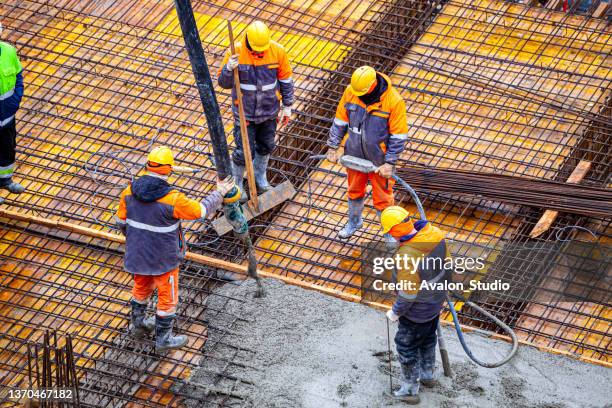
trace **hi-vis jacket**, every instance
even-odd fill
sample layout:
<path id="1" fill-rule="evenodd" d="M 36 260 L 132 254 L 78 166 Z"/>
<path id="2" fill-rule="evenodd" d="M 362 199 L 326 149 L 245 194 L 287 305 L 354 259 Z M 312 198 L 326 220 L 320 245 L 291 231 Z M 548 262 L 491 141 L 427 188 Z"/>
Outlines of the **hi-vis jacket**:
<path id="1" fill-rule="evenodd" d="M 388 76 L 378 73 L 388 84 L 387 90 L 381 95 L 380 102 L 367 106 L 347 87 L 337 108 L 335 119 L 329 133 L 328 146 L 334 148 L 339 147 L 345 134 L 349 135 L 345 145 L 345 154 L 366 159 L 379 166 L 385 163 L 395 164 L 404 149 L 408 134 L 408 129 L 405 103 L 396 89 L 392 85 Z"/>
<path id="2" fill-rule="evenodd" d="M 246 120 L 255 123 L 260 123 L 275 118 L 280 110 L 279 101 L 282 97 L 282 104 L 287 107 L 292 105 L 294 98 L 294 91 L 291 68 L 284 48 L 278 43 L 271 41 L 270 48 L 264 52 L 262 58 L 256 58 L 240 41 L 236 45 L 236 52 L 239 56 L 239 72 L 240 86 L 243 96 L 243 102 Z M 232 52 L 228 52 L 224 58 L 222 67 L 218 74 L 218 82 L 221 87 L 227 89 L 232 89 L 233 110 L 235 121 L 239 118 L 237 97 L 234 87 L 233 72 L 227 69 L 227 63 Z"/>
<path id="3" fill-rule="evenodd" d="M 0 41 L 0 127 L 5 127 L 13 120 L 18 109 L 24 92 L 24 88 L 22 70 L 15 48 L 8 44 Z"/>
<path id="4" fill-rule="evenodd" d="M 444 269 L 446 261 L 451 255 L 446 242 L 444 233 L 438 228 L 425 221 L 421 220 L 415 223 L 416 234 L 403 242 L 401 237 L 397 253 L 403 260 L 405 256 L 415 261 L 402 262 L 402 267 L 397 269 L 394 275 L 394 282 L 413 282 L 414 290 L 404 290 L 398 291 L 398 296 L 392 310 L 398 315 L 403 316 L 414 322 L 420 323 L 430 321 L 438 315 L 446 298 L 446 290 L 441 290 L 420 288 L 421 282 L 426 280 L 428 284 L 451 282 L 452 274 L 452 269 Z M 414 268 L 415 262 L 417 266 L 416 271 Z"/>
<path id="5" fill-rule="evenodd" d="M 186 251 L 186 247 L 181 227 L 180 220 L 192 220 L 204 218 L 215 211 L 222 204 L 222 195 L 216 191 L 211 194 L 202 202 L 190 199 L 185 194 L 173 189 L 161 176 L 150 174 L 141 177 L 122 192 L 116 218 L 117 223 L 126 237 L 126 248 L 124 260 L 125 271 L 140 275 L 160 275 L 178 267 Z"/>

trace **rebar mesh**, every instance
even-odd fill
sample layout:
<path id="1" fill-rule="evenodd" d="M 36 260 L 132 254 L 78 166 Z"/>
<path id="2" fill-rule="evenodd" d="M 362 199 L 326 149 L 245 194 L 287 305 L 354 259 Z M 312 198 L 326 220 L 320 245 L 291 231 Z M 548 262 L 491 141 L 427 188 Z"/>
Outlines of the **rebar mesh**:
<path id="1" fill-rule="evenodd" d="M 438 13 L 430 2 L 321 0 L 304 2 L 231 1 L 194 1 L 197 22 L 210 66 L 216 71 L 228 45 L 224 19 L 232 19 L 238 34 L 255 16 L 269 23 L 275 39 L 287 47 L 296 85 L 296 118 L 280 136 L 270 172 L 274 182 L 290 179 L 299 193 L 285 204 L 251 223 L 262 269 L 355 293 L 362 291 L 361 250 L 379 237 L 376 212 L 368 204 L 365 227 L 349 242 L 334 238 L 346 215 L 344 171 L 339 167 L 307 160 L 310 155 L 323 152 L 336 105 L 354 67 L 367 63 L 389 74 L 407 103 L 411 141 L 398 166 L 440 167 L 564 181 L 580 159 L 591 160 L 593 167 L 585 182 L 606 188 L 610 180 L 610 30 L 605 21 L 490 0 L 451 1 Z M 144 155 L 154 143 L 172 145 L 181 164 L 205 169 L 193 176 L 176 175 L 171 181 L 193 197 L 203 197 L 215 184 L 210 143 L 172 3 L 119 0 L 114 2 L 25 0 L 4 2 L 0 7 L 9 41 L 17 46 L 25 69 L 26 95 L 18 120 L 18 176 L 29 192 L 6 200 L 13 208 L 98 228 L 110 228 L 119 192 L 142 168 Z M 557 284 L 572 284 L 574 278 L 553 259 L 535 282 L 529 280 L 533 253 L 513 263 L 504 250 L 510 244 L 548 244 L 573 237 L 607 244 L 610 240 L 610 217 L 592 218 L 561 215 L 548 233 L 534 241 L 527 236 L 544 209 L 498 203 L 480 197 L 428 192 L 426 186 L 418 189 L 429 219 L 449 233 L 455 255 L 480 256 L 488 260 L 484 281 L 502 276 L 516 288 L 508 299 L 480 299 L 486 307 L 513 324 L 523 339 L 605 361 L 609 358 L 610 325 L 609 296 L 596 305 L 587 301 L 596 283 L 584 283 L 585 292 L 567 305 Z M 58 242 L 79 253 L 78 264 L 98 264 L 124 278 L 116 283 L 106 283 L 103 312 L 112 306 L 125 309 L 129 279 L 120 273 L 120 255 L 112 245 L 59 238 L 12 227 L 3 231 L 2 257 L 22 266 L 46 271 L 48 267 L 29 259 L 29 251 L 46 251 L 48 242 Z M 230 236 L 218 237 L 208 223 L 190 225 L 190 249 L 242 262 L 245 250 Z M 143 367 L 153 380 L 145 386 L 132 378 L 118 394 L 152 403 L 174 397 L 149 393 L 170 374 L 155 374 L 154 362 L 141 355 Z M 90 342 L 94 348 L 104 350 L 99 364 L 111 364 L 126 350 L 122 342 L 126 321 L 121 317 L 118 328 L 107 328 Z M 109 386 L 98 371 L 112 374 L 130 367 L 96 370 L 93 357 L 79 357 L 83 367 L 103 378 L 85 387 L 95 394 Z M 230 94 L 216 89 L 230 144 L 232 123 Z M 22 298 L 39 280 L 4 304 L 20 308 Z M 406 193 L 398 191 L 397 202 L 416 212 Z M 474 325 L 486 325 L 468 310 L 462 312 Z M 556 295 L 548 302 L 539 301 L 540 291 Z M 596 237 L 576 229 L 574 224 L 588 228 Z M 180 361 L 184 368 L 195 362 L 195 357 Z M 69 266 L 59 264 L 55 273 L 63 273 Z"/>

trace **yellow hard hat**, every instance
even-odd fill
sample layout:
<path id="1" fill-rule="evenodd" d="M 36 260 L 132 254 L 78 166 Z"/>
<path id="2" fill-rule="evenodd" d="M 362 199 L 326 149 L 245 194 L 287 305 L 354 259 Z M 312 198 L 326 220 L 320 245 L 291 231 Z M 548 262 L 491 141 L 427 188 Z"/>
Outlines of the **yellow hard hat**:
<path id="1" fill-rule="evenodd" d="M 395 226 L 403 222 L 410 215 L 409 212 L 402 207 L 398 206 L 389 206 L 382 211 L 380 218 L 381 225 L 383 229 L 383 234 L 387 233 Z"/>
<path id="2" fill-rule="evenodd" d="M 270 47 L 270 32 L 266 24 L 258 20 L 253 22 L 247 27 L 246 34 L 249 44 L 252 50 L 258 52 L 262 52 L 266 50 Z"/>
<path id="3" fill-rule="evenodd" d="M 356 69 L 353 73 L 351 79 L 351 83 L 350 87 L 352 92 L 357 96 L 361 96 L 366 94 L 370 89 L 376 80 L 376 73 L 375 69 L 369 66 L 363 66 Z"/>
<path id="4" fill-rule="evenodd" d="M 165 146 L 159 146 L 150 151 L 148 158 L 148 163 L 154 163 L 160 165 L 167 165 L 174 166 L 174 158 L 171 149 Z"/>

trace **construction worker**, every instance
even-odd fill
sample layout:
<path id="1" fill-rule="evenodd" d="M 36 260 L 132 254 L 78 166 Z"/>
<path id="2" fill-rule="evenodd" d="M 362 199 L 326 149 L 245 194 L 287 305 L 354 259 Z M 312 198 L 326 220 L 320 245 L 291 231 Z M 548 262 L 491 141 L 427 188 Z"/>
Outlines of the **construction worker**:
<path id="1" fill-rule="evenodd" d="M 413 223 L 407 210 L 398 206 L 389 206 L 381 213 L 381 225 L 384 233 L 390 233 L 399 243 L 397 254 L 401 260 L 396 267 L 393 280 L 404 285 L 405 290 L 398 291 L 396 300 L 387 314 L 388 319 L 399 324 L 395 339 L 396 346 L 401 366 L 401 388 L 393 393 L 393 397 L 411 404 L 416 404 L 421 401 L 418 395 L 420 384 L 432 387 L 434 379 L 435 354 L 439 316 L 446 297 L 446 291 L 421 288 L 421 282 L 426 281 L 430 284 L 443 282 L 450 279 L 451 270 L 445 269 L 446 261 L 450 256 L 443 231 L 421 219 Z"/>
<path id="2" fill-rule="evenodd" d="M 24 91 L 23 70 L 14 47 L 5 42 L 0 41 L 0 188 L 8 190 L 10 193 L 19 194 L 25 191 L 23 186 L 13 180 L 13 176 L 15 168 L 16 148 L 16 128 L 15 115 L 20 106 Z M 0 38 L 2 38 L 2 26 L 0 23 Z"/>
<path id="3" fill-rule="evenodd" d="M 291 68 L 284 48 L 270 38 L 270 31 L 262 21 L 254 21 L 247 27 L 244 39 L 236 44 L 236 54 L 227 53 L 218 75 L 218 83 L 223 88 L 232 90 L 234 125 L 233 133 L 236 146 L 232 157 L 234 178 L 242 193 L 241 201 L 246 202 L 247 198 L 242 187 L 245 168 L 245 162 L 240 131 L 238 101 L 234 85 L 233 70 L 238 69 L 244 109 L 244 115 L 247 122 L 248 138 L 251 150 L 254 154 L 253 163 L 257 188 L 260 192 L 268 191 L 271 187 L 267 179 L 267 169 L 270 156 L 276 145 L 275 138 L 278 123 L 279 129 L 287 125 L 291 116 L 291 109 L 294 99 L 294 91 Z M 279 106 L 282 98 L 282 108 Z"/>
<path id="4" fill-rule="evenodd" d="M 334 120 L 329 132 L 327 158 L 330 162 L 335 163 L 339 160 L 339 147 L 347 131 L 348 137 L 345 144 L 344 154 L 369 160 L 379 168 L 373 173 L 364 173 L 347 168 L 348 184 L 348 223 L 339 231 L 338 236 L 343 239 L 351 237 L 362 225 L 362 215 L 367 182 L 371 181 L 373 202 L 379 215 L 382 210 L 394 204 L 393 186 L 395 182 L 392 178 L 396 162 L 404 150 L 408 134 L 405 103 L 398 92 L 392 85 L 389 77 L 368 66 L 363 66 L 356 69 L 352 75 L 350 85 L 346 88 L 338 106 Z M 385 237 L 388 242 L 393 242 L 392 238 L 387 233 Z"/>
<path id="5" fill-rule="evenodd" d="M 178 277 L 179 265 L 186 251 L 186 245 L 181 231 L 180 220 L 203 219 L 213 214 L 221 206 L 224 196 L 235 187 L 232 177 L 217 183 L 217 189 L 201 202 L 191 199 L 171 186 L 167 180 L 174 164 L 173 152 L 167 147 L 161 146 L 153 149 L 148 156 L 146 174 L 136 180 L 122 192 L 116 217 L 117 224 L 126 237 L 126 247 L 124 263 L 125 269 L 134 275 L 131 305 L 131 332 L 134 337 L 141 338 L 146 334 L 155 331 L 155 349 L 159 352 L 182 347 L 188 342 L 186 336 L 172 336 L 172 330 L 179 296 L 178 289 Z M 158 292 L 156 319 L 144 318 L 148 302 L 155 288 Z"/>

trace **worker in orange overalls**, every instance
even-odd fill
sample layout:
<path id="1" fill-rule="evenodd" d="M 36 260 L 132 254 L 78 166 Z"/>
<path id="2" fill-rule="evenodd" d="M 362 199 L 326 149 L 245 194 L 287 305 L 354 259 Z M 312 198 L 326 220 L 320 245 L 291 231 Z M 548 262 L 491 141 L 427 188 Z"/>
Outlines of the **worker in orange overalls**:
<path id="1" fill-rule="evenodd" d="M 186 247 L 180 225 L 180 220 L 204 219 L 215 213 L 220 207 L 224 197 L 235 185 L 231 177 L 217 183 L 217 189 L 201 202 L 191 199 L 171 186 L 167 180 L 174 164 L 173 152 L 167 146 L 155 147 L 150 153 L 146 167 L 147 173 L 135 181 L 122 192 L 116 217 L 117 224 L 126 237 L 126 247 L 124 263 L 125 269 L 134 275 L 131 305 L 131 334 L 138 338 L 155 331 L 155 342 L 156 352 L 183 347 L 187 342 L 186 335 L 172 336 L 172 330 L 179 296 L 178 287 L 178 278 L 179 266 L 186 251 Z M 155 319 L 145 317 L 148 301 L 156 288 L 158 292 L 157 311 Z"/>
<path id="2" fill-rule="evenodd" d="M 255 21 L 247 27 L 245 37 L 236 44 L 236 54 L 227 53 L 218 74 L 218 83 L 223 88 L 232 90 L 234 125 L 233 131 L 236 148 L 232 156 L 234 179 L 242 192 L 241 201 L 245 202 L 247 197 L 242 186 L 245 169 L 245 162 L 240 131 L 238 102 L 234 85 L 233 70 L 238 69 L 250 150 L 254 152 L 253 164 L 257 189 L 262 193 L 272 188 L 267 179 L 267 169 L 270 156 L 276 145 L 275 136 L 278 124 L 281 128 L 287 125 L 291 117 L 294 92 L 292 72 L 287 55 L 283 47 L 271 39 L 268 27 L 262 21 Z M 280 103 L 282 99 L 282 110 Z"/>
<path id="3" fill-rule="evenodd" d="M 336 112 L 335 118 L 329 132 L 327 159 L 334 164 L 339 160 L 339 148 L 344 136 L 348 133 L 343 154 L 369 160 L 379 168 L 373 173 L 363 173 L 347 168 L 348 184 L 348 222 L 338 233 L 339 237 L 345 239 L 351 237 L 362 225 L 362 213 L 364 206 L 365 189 L 368 181 L 372 184 L 373 203 L 379 215 L 382 210 L 394 204 L 393 186 L 395 182 L 392 178 L 395 164 L 404 150 L 408 134 L 408 129 L 405 103 L 398 92 L 392 85 L 389 77 L 368 66 L 363 66 L 356 69 L 352 75 L 350 84 L 345 90 Z M 384 234 L 387 241 L 394 242 L 390 234 Z"/>

